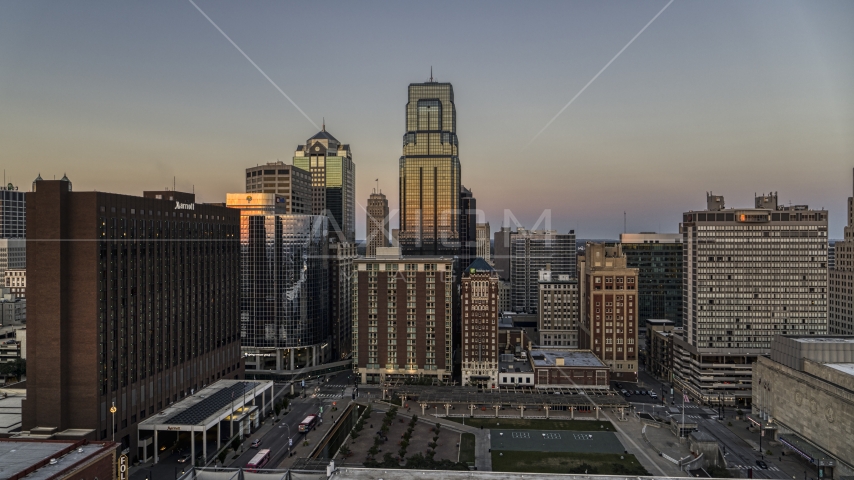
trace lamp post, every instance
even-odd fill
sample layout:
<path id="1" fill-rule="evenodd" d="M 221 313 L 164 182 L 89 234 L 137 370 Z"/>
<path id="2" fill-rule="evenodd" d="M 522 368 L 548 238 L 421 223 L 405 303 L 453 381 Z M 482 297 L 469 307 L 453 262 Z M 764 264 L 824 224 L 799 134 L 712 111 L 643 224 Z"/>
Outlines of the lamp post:
<path id="1" fill-rule="evenodd" d="M 115 414 L 117 410 L 114 400 L 110 409 L 110 413 L 112 414 L 112 423 L 111 427 L 112 433 L 112 440 L 114 443 L 115 439 Z"/>

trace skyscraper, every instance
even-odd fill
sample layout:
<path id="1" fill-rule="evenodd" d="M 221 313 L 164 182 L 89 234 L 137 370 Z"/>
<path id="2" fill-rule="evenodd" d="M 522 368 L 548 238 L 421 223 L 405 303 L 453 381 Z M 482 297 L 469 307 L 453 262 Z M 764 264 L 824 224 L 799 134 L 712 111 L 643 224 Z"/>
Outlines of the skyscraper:
<path id="1" fill-rule="evenodd" d="M 513 230 L 509 227 L 502 227 L 494 234 L 494 264 L 499 276 L 502 281 L 509 282 L 511 276 L 510 263 L 510 243 Z"/>
<path id="2" fill-rule="evenodd" d="M 336 138 L 326 131 L 324 122 L 322 130 L 306 141 L 305 145 L 298 146 L 293 158 L 294 166 L 311 173 L 312 197 L 312 215 L 326 215 L 330 220 L 330 234 L 336 234 L 340 242 L 355 243 L 355 167 L 349 145 L 340 143 Z"/>
<path id="3" fill-rule="evenodd" d="M 0 238 L 25 238 L 26 234 L 26 211 L 25 192 L 19 190 L 10 182 L 7 186 L 0 188 Z M 42 180 L 39 175 L 38 180 Z"/>
<path id="4" fill-rule="evenodd" d="M 663 234 L 643 232 L 636 234 L 625 233 L 620 235 L 622 250 L 627 259 L 627 267 L 638 269 L 639 276 L 638 299 L 638 316 L 641 326 L 649 319 L 665 319 L 673 321 L 677 327 L 682 325 L 682 263 L 683 259 L 681 234 Z"/>
<path id="5" fill-rule="evenodd" d="M 476 235 L 477 229 L 477 214 L 476 200 L 471 191 L 464 186 L 461 186 L 459 203 L 460 205 L 459 227 L 460 237 L 460 250 L 458 254 L 460 258 L 460 266 L 463 267 L 473 262 L 476 257 L 477 247 Z"/>
<path id="6" fill-rule="evenodd" d="M 389 213 L 388 202 L 386 196 L 380 192 L 375 191 L 369 197 L 366 210 L 366 256 L 371 257 L 375 256 L 377 247 L 389 247 Z"/>
<path id="7" fill-rule="evenodd" d="M 342 360 L 348 356 L 352 347 L 353 296 L 354 270 L 353 261 L 358 258 L 355 245 L 350 243 L 341 243 L 331 238 L 328 245 L 329 283 L 329 312 L 332 342 L 333 361 Z"/>
<path id="8" fill-rule="evenodd" d="M 461 282 L 462 326 L 462 385 L 481 386 L 487 388 L 496 388 L 498 384 L 498 357 L 497 342 L 499 307 L 498 303 L 499 285 L 498 275 L 492 267 L 480 257 L 463 270 Z"/>
<path id="9" fill-rule="evenodd" d="M 457 255 L 460 247 L 459 219 L 460 215 L 460 167 L 456 129 L 456 117 L 452 84 L 435 82 L 431 78 L 429 82 L 409 84 L 406 111 L 406 132 L 403 138 L 403 154 L 399 160 L 401 221 L 399 240 L 404 255 Z"/>
<path id="10" fill-rule="evenodd" d="M 828 214 L 826 210 L 812 210 L 806 205 L 781 206 L 775 193 L 756 197 L 754 207 L 725 209 L 723 196 L 707 194 L 707 210 L 684 212 L 680 230 L 683 236 L 683 326 L 686 337 L 674 339 L 674 381 L 704 402 L 743 405 L 751 399 L 752 367 L 758 356 L 768 354 L 774 335 L 824 335 L 827 331 L 827 270 L 826 266 Z"/>
<path id="11" fill-rule="evenodd" d="M 65 179 L 56 181 L 38 180 L 28 195 L 28 293 L 27 397 L 23 404 L 22 429 L 55 428 L 69 436 L 90 435 L 96 439 L 114 438 L 137 456 L 137 423 L 220 378 L 243 378 L 238 309 L 239 212 L 219 206 L 197 204 L 192 193 L 171 192 L 172 201 L 159 192 L 145 192 L 143 197 L 97 192 L 71 192 L 71 183 Z M 113 404 L 117 410 L 113 417 L 108 411 Z"/>
<path id="12" fill-rule="evenodd" d="M 844 240 L 835 241 L 835 252 L 836 260 L 834 265 L 829 268 L 829 288 L 828 329 L 830 334 L 845 335 L 854 335 L 854 259 L 854 220 L 854 197 L 848 197 L 848 223 L 844 230 Z"/>
<path id="13" fill-rule="evenodd" d="M 539 297 L 538 330 L 540 334 L 540 345 L 547 346 L 559 346 L 573 348 L 578 348 L 579 299 L 578 282 L 576 277 L 565 274 L 559 275 L 553 275 L 551 271 L 547 269 L 539 271 Z"/>
<path id="14" fill-rule="evenodd" d="M 638 269 L 627 268 L 626 257 L 622 252 L 620 244 L 613 245 L 597 244 L 588 242 L 579 263 L 579 292 L 581 307 L 581 318 L 578 336 L 578 348 L 591 350 L 611 369 L 611 379 L 632 382 L 637 382 L 639 357 L 638 352 L 637 283 Z"/>
<path id="15" fill-rule="evenodd" d="M 282 196 L 286 213 L 302 214 L 311 214 L 313 210 L 312 203 L 312 187 L 311 176 L 308 171 L 282 162 L 275 162 L 246 169 L 246 192 Z M 257 197 L 247 197 L 247 204 L 251 202 L 251 198 L 261 198 Z"/>
<path id="16" fill-rule="evenodd" d="M 476 256 L 483 259 L 492 265 L 493 263 L 491 253 L 491 235 L 489 223 L 477 223 L 476 230 Z"/>
<path id="17" fill-rule="evenodd" d="M 574 231 L 564 234 L 559 233 L 554 230 L 527 230 L 523 228 L 519 228 L 510 234 L 510 259 L 512 302 L 512 309 L 517 312 L 537 314 L 539 299 L 539 271 L 549 268 L 553 275 L 567 275 L 574 278 L 577 274 L 576 269 L 576 240 Z"/>

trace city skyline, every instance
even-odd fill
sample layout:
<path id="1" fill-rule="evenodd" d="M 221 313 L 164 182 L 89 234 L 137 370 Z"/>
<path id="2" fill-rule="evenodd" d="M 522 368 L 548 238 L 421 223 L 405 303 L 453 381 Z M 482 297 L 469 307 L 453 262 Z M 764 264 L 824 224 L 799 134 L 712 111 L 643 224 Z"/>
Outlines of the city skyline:
<path id="1" fill-rule="evenodd" d="M 683 211 L 703 209 L 703 193 L 710 190 L 728 198 L 728 207 L 751 206 L 751 193 L 787 192 L 779 201 L 829 209 L 830 239 L 842 238 L 849 184 L 846 173 L 854 157 L 854 66 L 849 57 L 854 37 L 846 28 L 854 9 L 849 3 L 672 3 L 531 145 L 527 144 L 668 2 L 592 5 L 582 3 L 495 6 L 486 15 L 479 4 L 462 5 L 435 33 L 435 42 L 418 42 L 429 27 L 405 23 L 407 7 L 370 4 L 272 5 L 254 8 L 209 2 L 196 3 L 319 127 L 324 116 L 329 129 L 350 142 L 360 162 L 355 191 L 357 238 L 364 238 L 364 204 L 377 178 L 393 213 L 398 207 L 397 172 L 406 84 L 426 81 L 430 74 L 455 86 L 460 136 L 466 138 L 459 155 L 465 185 L 473 190 L 495 231 L 503 224 L 505 208 L 530 229 L 546 208 L 551 210 L 552 227 L 562 232 L 574 229 L 580 238 L 618 238 L 626 211 L 628 231 L 676 232 Z M 8 2 L 0 6 L 0 58 L 9 68 L 0 73 L 0 139 L 6 179 L 25 191 L 39 172 L 47 179 L 67 173 L 78 190 L 107 190 L 126 194 L 170 185 L 174 176 L 179 190 L 195 191 L 201 202 L 223 202 L 227 192 L 241 191 L 246 166 L 291 158 L 293 146 L 318 131 L 189 3 L 164 4 L 156 9 L 139 5 L 92 4 L 87 6 Z M 347 15 L 354 26 L 350 36 L 306 36 L 309 15 Z M 313 78 L 293 66 L 308 52 L 341 64 L 346 76 Z M 586 201 L 609 178 L 613 193 L 590 209 Z"/>

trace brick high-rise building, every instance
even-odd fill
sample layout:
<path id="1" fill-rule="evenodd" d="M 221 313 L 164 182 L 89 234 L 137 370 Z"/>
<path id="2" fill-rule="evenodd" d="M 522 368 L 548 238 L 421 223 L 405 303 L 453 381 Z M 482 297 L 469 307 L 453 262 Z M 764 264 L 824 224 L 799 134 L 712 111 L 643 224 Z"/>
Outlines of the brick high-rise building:
<path id="1" fill-rule="evenodd" d="M 372 257 L 376 255 L 376 248 L 389 247 L 389 214 L 388 201 L 385 195 L 380 192 L 374 191 L 368 198 L 366 213 L 366 257 Z"/>
<path id="2" fill-rule="evenodd" d="M 549 268 L 539 271 L 539 292 L 538 329 L 540 336 L 540 345 L 551 347 L 558 346 L 572 348 L 578 348 L 579 298 L 578 281 L 576 277 L 565 274 L 556 275 Z"/>
<path id="3" fill-rule="evenodd" d="M 587 242 L 585 250 L 585 256 L 579 258 L 578 268 L 581 304 L 581 317 L 578 348 L 592 350 L 612 371 L 612 380 L 636 382 L 638 377 L 638 338 L 637 297 L 638 270 L 626 266 L 627 260 L 619 244 L 615 245 L 598 244 Z"/>
<path id="4" fill-rule="evenodd" d="M 463 270 L 461 279 L 462 365 L 462 385 L 496 388 L 498 384 L 498 358 L 497 341 L 499 309 L 499 280 L 497 272 L 484 259 L 478 258 Z"/>
<path id="5" fill-rule="evenodd" d="M 829 304 L 828 309 L 828 330 L 831 335 L 854 335 L 854 197 L 848 197 L 848 222 L 844 230 L 844 240 L 835 241 L 835 262 L 833 266 L 828 263 Z"/>
<path id="6" fill-rule="evenodd" d="M 447 257 L 401 257 L 399 247 L 379 248 L 375 258 L 359 258 L 354 261 L 356 280 L 354 287 L 354 316 L 353 347 L 354 371 L 360 378 L 362 383 L 379 383 L 389 379 L 404 379 L 413 376 L 430 376 L 444 381 L 452 375 L 454 287 L 454 259 Z"/>
<path id="7" fill-rule="evenodd" d="M 27 360 L 27 398 L 23 402 L 22 429 L 53 428 L 73 436 L 90 430 L 89 439 L 114 439 L 137 454 L 137 423 L 219 378 L 243 378 L 243 363 L 240 351 L 238 298 L 239 294 L 239 212 L 223 207 L 195 203 L 194 194 L 169 192 L 173 200 L 164 197 L 164 192 L 146 192 L 144 197 L 95 192 L 73 192 L 66 178 L 58 181 L 39 180 L 33 183 L 33 192 L 27 194 L 28 288 L 29 306 Z M 116 414 L 109 414 L 115 404 Z"/>

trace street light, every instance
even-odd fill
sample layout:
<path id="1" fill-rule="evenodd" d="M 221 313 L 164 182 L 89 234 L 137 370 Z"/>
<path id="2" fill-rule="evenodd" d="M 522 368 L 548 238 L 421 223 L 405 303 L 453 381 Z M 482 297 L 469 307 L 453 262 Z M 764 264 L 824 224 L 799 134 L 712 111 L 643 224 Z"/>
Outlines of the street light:
<path id="1" fill-rule="evenodd" d="M 110 409 L 110 413 L 112 414 L 112 423 L 111 427 L 112 433 L 112 440 L 114 443 L 115 439 L 115 414 L 117 410 L 114 400 Z"/>

